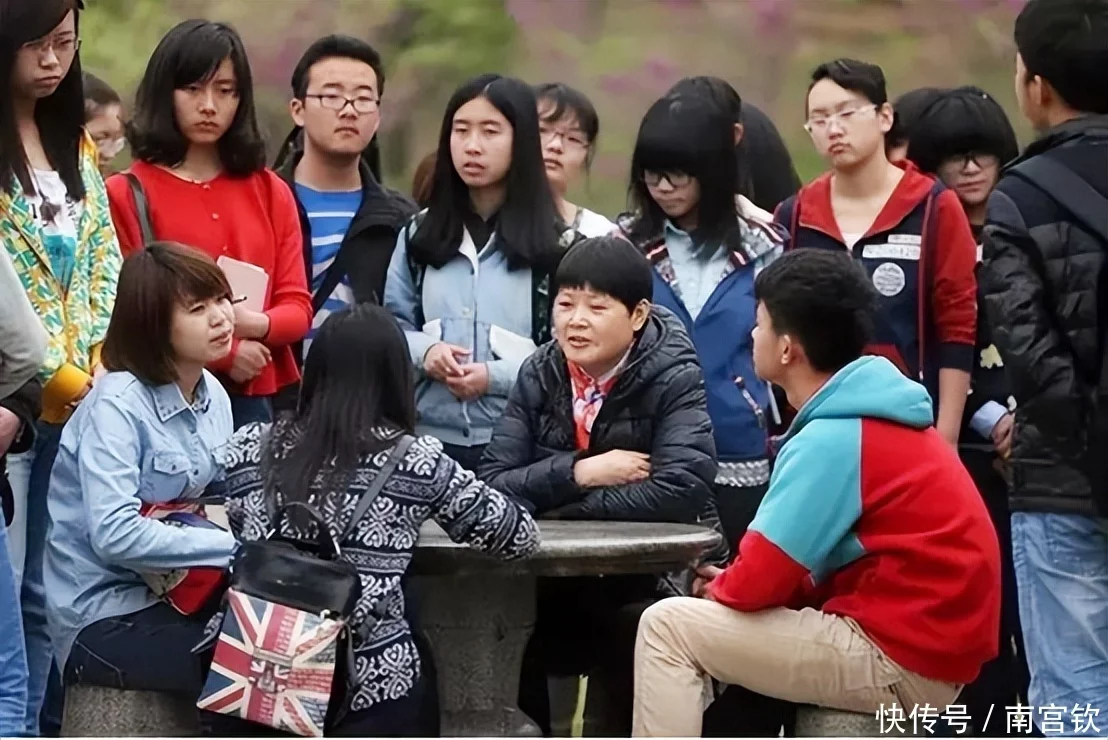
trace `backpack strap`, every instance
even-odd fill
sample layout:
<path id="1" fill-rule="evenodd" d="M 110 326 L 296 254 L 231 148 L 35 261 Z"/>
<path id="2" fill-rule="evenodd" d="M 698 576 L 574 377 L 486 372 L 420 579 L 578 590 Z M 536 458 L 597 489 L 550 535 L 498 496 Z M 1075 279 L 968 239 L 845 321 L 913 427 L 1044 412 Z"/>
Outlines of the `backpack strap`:
<path id="1" fill-rule="evenodd" d="M 321 285 L 312 297 L 312 303 L 313 315 L 319 312 L 329 297 L 346 276 L 348 271 L 348 264 L 353 247 L 351 239 L 345 237 L 334 258 L 324 274 Z M 379 300 L 374 290 L 374 297 Z"/>
<path id="2" fill-rule="evenodd" d="M 1071 213 L 1084 229 L 1095 235 L 1108 247 L 1108 200 L 1089 183 L 1069 168 L 1050 157 L 1035 156 L 1011 168 L 1009 172 L 1034 186 Z"/>
<path id="3" fill-rule="evenodd" d="M 372 483 L 358 501 L 348 524 L 339 538 L 340 544 L 353 531 L 357 524 L 366 514 L 375 500 L 382 491 L 386 482 L 403 460 L 408 450 L 416 439 L 410 435 L 405 434 L 399 437 L 391 452 L 387 461 L 375 477 Z"/>
<path id="4" fill-rule="evenodd" d="M 788 239 L 784 248 L 787 251 L 796 247 L 796 237 L 799 227 L 800 210 L 799 197 L 799 193 L 791 196 L 780 204 L 778 208 L 778 213 L 783 217 L 779 220 L 788 224 Z"/>
<path id="5" fill-rule="evenodd" d="M 918 354 L 917 363 L 920 380 L 924 380 L 926 370 L 925 363 L 927 341 L 930 337 L 928 330 L 933 322 L 928 321 L 933 307 L 932 297 L 934 282 L 934 272 L 935 252 L 938 248 L 937 237 L 937 220 L 935 210 L 937 196 L 947 188 L 937 180 L 924 201 L 924 211 L 921 229 L 919 273 L 917 286 L 918 304 L 917 330 L 918 334 Z"/>
<path id="6" fill-rule="evenodd" d="M 129 183 L 135 205 L 137 218 L 140 228 L 144 247 L 148 246 L 156 240 L 150 219 L 148 202 L 141 181 L 130 171 L 122 173 Z"/>

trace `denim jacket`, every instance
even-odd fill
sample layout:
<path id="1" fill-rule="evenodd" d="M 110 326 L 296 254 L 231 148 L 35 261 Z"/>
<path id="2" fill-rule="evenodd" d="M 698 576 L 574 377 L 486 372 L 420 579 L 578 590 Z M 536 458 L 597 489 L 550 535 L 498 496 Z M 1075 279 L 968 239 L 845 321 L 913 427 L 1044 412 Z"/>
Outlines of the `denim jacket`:
<path id="1" fill-rule="evenodd" d="M 227 567 L 237 542 L 229 532 L 220 529 L 178 528 L 139 515 L 140 504 L 199 497 L 212 482 L 223 479 L 222 452 L 233 431 L 230 401 L 224 388 L 205 370 L 192 405 L 188 405 L 177 385 L 147 386 L 129 372 L 112 372 L 100 379 L 64 428 L 50 482 L 48 505 L 52 525 L 44 563 L 49 629 L 60 667 L 64 668 L 75 639 L 84 627 L 104 619 L 136 613 L 158 602 L 139 572 L 203 566 Z"/>
<path id="2" fill-rule="evenodd" d="M 525 358 L 532 333 L 532 278 L 530 269 L 508 270 L 506 255 L 497 248 L 497 235 L 493 233 L 485 247 L 478 251 L 467 230 L 458 254 L 441 268 L 426 267 L 419 293 L 409 264 L 407 249 L 409 227 L 401 232 L 389 266 L 383 303 L 404 329 L 416 373 L 417 433 L 436 437 L 445 443 L 467 447 L 487 444 L 507 402 L 507 398 Z M 439 341 L 468 348 L 473 354 L 462 362 L 487 363 L 489 375 L 488 393 L 473 401 L 465 402 L 455 398 L 446 385 L 433 380 L 423 372 L 423 359 L 429 349 Z M 513 335 L 500 350 L 502 357 L 495 353 L 489 336 L 495 331 L 500 338 Z"/>

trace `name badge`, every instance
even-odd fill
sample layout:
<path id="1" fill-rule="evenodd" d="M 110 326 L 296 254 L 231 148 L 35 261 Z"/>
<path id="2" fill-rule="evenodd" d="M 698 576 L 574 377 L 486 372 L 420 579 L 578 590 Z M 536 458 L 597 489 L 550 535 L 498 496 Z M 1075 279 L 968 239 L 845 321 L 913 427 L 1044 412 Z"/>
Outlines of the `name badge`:
<path id="1" fill-rule="evenodd" d="M 922 246 L 922 238 L 920 235 L 912 234 L 890 234 L 887 240 L 890 244 Z"/>
<path id="2" fill-rule="evenodd" d="M 889 260 L 900 260 L 919 261 L 921 253 L 921 245 L 899 244 L 893 243 L 891 235 L 889 243 L 881 244 L 869 244 L 864 246 L 862 253 L 862 258 Z"/>

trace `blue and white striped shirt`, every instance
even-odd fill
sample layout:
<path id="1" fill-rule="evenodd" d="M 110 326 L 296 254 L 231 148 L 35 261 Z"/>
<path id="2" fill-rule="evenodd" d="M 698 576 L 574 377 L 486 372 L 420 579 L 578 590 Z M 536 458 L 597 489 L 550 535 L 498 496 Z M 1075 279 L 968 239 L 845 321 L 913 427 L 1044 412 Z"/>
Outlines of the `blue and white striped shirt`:
<path id="1" fill-rule="evenodd" d="M 307 215 L 311 234 L 312 270 L 310 281 L 313 297 L 321 286 L 325 275 L 335 258 L 353 219 L 361 206 L 362 190 L 331 192 L 319 191 L 297 183 L 296 194 Z M 305 358 L 317 330 L 331 313 L 350 307 L 356 302 L 348 279 L 345 275 L 313 318 L 311 329 L 303 344 L 303 350 Z"/>

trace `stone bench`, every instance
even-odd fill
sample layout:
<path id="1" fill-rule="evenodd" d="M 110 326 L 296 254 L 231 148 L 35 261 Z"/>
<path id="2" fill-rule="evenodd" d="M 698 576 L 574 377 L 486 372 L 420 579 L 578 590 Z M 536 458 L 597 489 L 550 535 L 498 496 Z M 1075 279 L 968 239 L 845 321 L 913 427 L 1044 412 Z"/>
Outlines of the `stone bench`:
<path id="1" fill-rule="evenodd" d="M 142 691 L 127 691 L 95 686 L 79 685 L 66 688 L 61 735 L 65 737 L 194 737 L 200 734 L 199 717 L 194 698 L 181 695 Z"/>
<path id="2" fill-rule="evenodd" d="M 889 727 L 883 727 L 875 714 L 865 714 L 807 705 L 797 708 L 795 731 L 795 737 L 911 737 L 910 722 L 903 723 L 909 731 L 904 732 L 890 731 Z"/>

